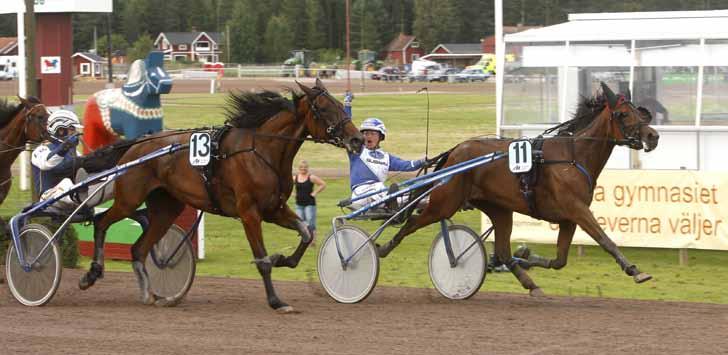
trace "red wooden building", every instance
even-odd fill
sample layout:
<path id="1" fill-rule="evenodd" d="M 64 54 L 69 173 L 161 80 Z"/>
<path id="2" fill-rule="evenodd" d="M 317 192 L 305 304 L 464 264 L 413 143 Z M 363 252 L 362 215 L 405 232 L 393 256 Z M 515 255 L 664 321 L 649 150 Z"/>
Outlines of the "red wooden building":
<path id="1" fill-rule="evenodd" d="M 402 66 L 408 64 L 410 64 L 424 55 L 424 50 L 419 46 L 419 42 L 417 42 L 415 36 L 411 35 L 406 35 L 401 33 L 387 45 L 382 53 L 382 56 L 386 62 L 392 65 Z"/>
<path id="2" fill-rule="evenodd" d="M 221 33 L 217 32 L 198 32 L 163 32 L 159 34 L 154 43 L 154 47 L 158 50 L 163 52 L 165 60 L 177 61 L 178 60 L 208 62 L 219 62 L 222 56 L 221 43 L 223 37 Z"/>
<path id="3" fill-rule="evenodd" d="M 72 63 L 75 76 L 76 75 L 86 77 L 101 78 L 104 74 L 104 66 L 107 65 L 107 59 L 100 56 L 94 53 L 86 52 L 77 52 L 72 57 Z"/>

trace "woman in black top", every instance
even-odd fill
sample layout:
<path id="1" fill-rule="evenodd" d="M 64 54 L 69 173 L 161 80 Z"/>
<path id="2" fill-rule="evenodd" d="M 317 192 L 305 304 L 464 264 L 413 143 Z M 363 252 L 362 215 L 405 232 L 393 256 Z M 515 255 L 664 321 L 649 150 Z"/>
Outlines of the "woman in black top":
<path id="1" fill-rule="evenodd" d="M 299 163 L 298 173 L 293 175 L 293 179 L 295 184 L 296 196 L 296 205 L 295 209 L 297 214 L 308 226 L 311 232 L 311 236 L 315 238 L 316 222 L 316 203 L 315 196 L 325 189 L 326 183 L 318 177 L 309 173 L 309 167 L 307 161 L 304 160 Z"/>

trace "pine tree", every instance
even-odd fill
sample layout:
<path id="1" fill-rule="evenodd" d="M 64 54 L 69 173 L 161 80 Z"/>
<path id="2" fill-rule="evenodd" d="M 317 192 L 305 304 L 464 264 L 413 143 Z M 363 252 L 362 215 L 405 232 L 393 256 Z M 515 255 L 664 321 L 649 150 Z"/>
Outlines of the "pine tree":
<path id="1" fill-rule="evenodd" d="M 263 50 L 264 54 L 264 59 L 269 62 L 279 62 L 286 58 L 293 45 L 294 36 L 290 26 L 284 16 L 272 16 L 268 22 L 264 36 L 264 46 Z"/>
<path id="2" fill-rule="evenodd" d="M 229 21 L 231 41 L 230 42 L 231 60 L 238 63 L 255 63 L 260 57 L 260 37 L 257 31 L 259 18 L 254 1 L 256 0 L 241 0 L 236 3 L 233 9 L 233 15 Z"/>
<path id="3" fill-rule="evenodd" d="M 318 49 L 326 47 L 327 31 L 326 33 L 327 21 L 320 0 L 306 0 L 307 27 L 306 36 L 306 42 L 305 46 L 310 49 Z"/>

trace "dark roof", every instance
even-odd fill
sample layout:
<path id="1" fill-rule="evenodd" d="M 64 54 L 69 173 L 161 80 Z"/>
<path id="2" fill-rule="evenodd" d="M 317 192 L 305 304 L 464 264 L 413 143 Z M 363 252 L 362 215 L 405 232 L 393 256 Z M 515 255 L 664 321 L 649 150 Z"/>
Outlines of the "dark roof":
<path id="1" fill-rule="evenodd" d="M 481 43 L 442 43 L 437 47 L 442 47 L 452 54 L 469 54 L 482 53 L 483 49 Z"/>
<path id="2" fill-rule="evenodd" d="M 88 52 L 78 52 L 72 55 L 72 57 L 78 56 L 82 56 L 94 62 L 105 62 L 108 60 L 107 59 L 98 55 L 94 53 Z"/>
<path id="3" fill-rule="evenodd" d="M 402 33 L 398 33 L 400 34 L 395 38 L 385 47 L 385 51 L 391 52 L 394 51 L 400 51 L 404 49 L 409 43 L 415 39 L 415 36 L 411 35 L 406 35 Z"/>
<path id="4" fill-rule="evenodd" d="M 190 44 L 203 32 L 208 35 L 211 39 L 219 44 L 222 38 L 222 33 L 218 32 L 209 32 L 204 31 L 200 32 L 161 32 L 172 45 L 185 44 Z"/>
<path id="5" fill-rule="evenodd" d="M 17 37 L 0 37 L 0 55 L 7 55 L 11 53 L 17 53 Z"/>

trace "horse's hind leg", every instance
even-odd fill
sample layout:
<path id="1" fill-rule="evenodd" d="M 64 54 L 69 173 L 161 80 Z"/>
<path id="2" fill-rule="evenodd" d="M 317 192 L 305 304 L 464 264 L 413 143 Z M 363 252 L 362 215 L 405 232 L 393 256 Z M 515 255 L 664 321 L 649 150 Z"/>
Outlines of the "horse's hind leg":
<path id="1" fill-rule="evenodd" d="M 138 281 L 141 293 L 141 299 L 144 304 L 150 304 L 154 303 L 160 306 L 169 306 L 173 305 L 172 300 L 157 299 L 151 291 L 151 286 L 145 266 L 145 261 L 150 250 L 166 233 L 176 218 L 180 215 L 184 208 L 184 204 L 170 195 L 169 193 L 162 189 L 156 189 L 149 194 L 146 201 L 148 209 L 149 223 L 148 227 L 142 235 L 131 248 L 132 260 L 132 266 Z"/>
<path id="2" fill-rule="evenodd" d="M 652 279 L 651 275 L 639 271 L 636 265 L 630 263 L 618 248 L 616 244 L 611 240 L 599 225 L 597 221 L 587 207 L 583 207 L 578 210 L 575 219 L 578 225 L 586 232 L 605 250 L 614 257 L 616 261 L 627 275 L 632 276 L 636 283 L 641 283 Z"/>
<path id="3" fill-rule="evenodd" d="M 378 255 L 383 258 L 387 256 L 394 248 L 398 246 L 405 237 L 421 228 L 446 218 L 449 218 L 456 213 L 465 201 L 465 188 L 464 181 L 462 176 L 455 176 L 450 182 L 434 190 L 430 196 L 430 200 L 420 215 L 410 217 L 407 222 L 395 235 L 390 241 L 385 244 L 378 247 Z"/>
<path id="4" fill-rule="evenodd" d="M 576 226 L 576 224 L 571 222 L 561 222 L 559 225 L 559 233 L 557 241 L 557 259 L 548 259 L 539 255 L 531 254 L 529 249 L 525 246 L 518 249 L 514 254 L 515 257 L 525 259 L 528 267 L 538 266 L 543 268 L 560 269 L 564 267 L 567 263 L 569 249 L 572 241 Z"/>
<path id="5" fill-rule="evenodd" d="M 526 272 L 525 268 L 521 267 L 512 257 L 510 245 L 510 239 L 512 231 L 513 219 L 513 212 L 494 207 L 495 206 L 473 202 L 473 204 L 487 214 L 495 227 L 495 256 L 500 263 L 505 263 L 524 288 L 529 290 L 530 295 L 535 296 L 543 296 L 543 291 L 535 283 Z"/>
<path id="6" fill-rule="evenodd" d="M 279 209 L 277 211 L 272 222 L 280 226 L 290 229 L 298 231 L 301 238 L 300 243 L 292 255 L 287 257 L 279 254 L 274 254 L 270 256 L 271 261 L 274 267 L 280 267 L 284 266 L 292 268 L 296 267 L 313 239 L 308 227 L 286 204 Z"/>

